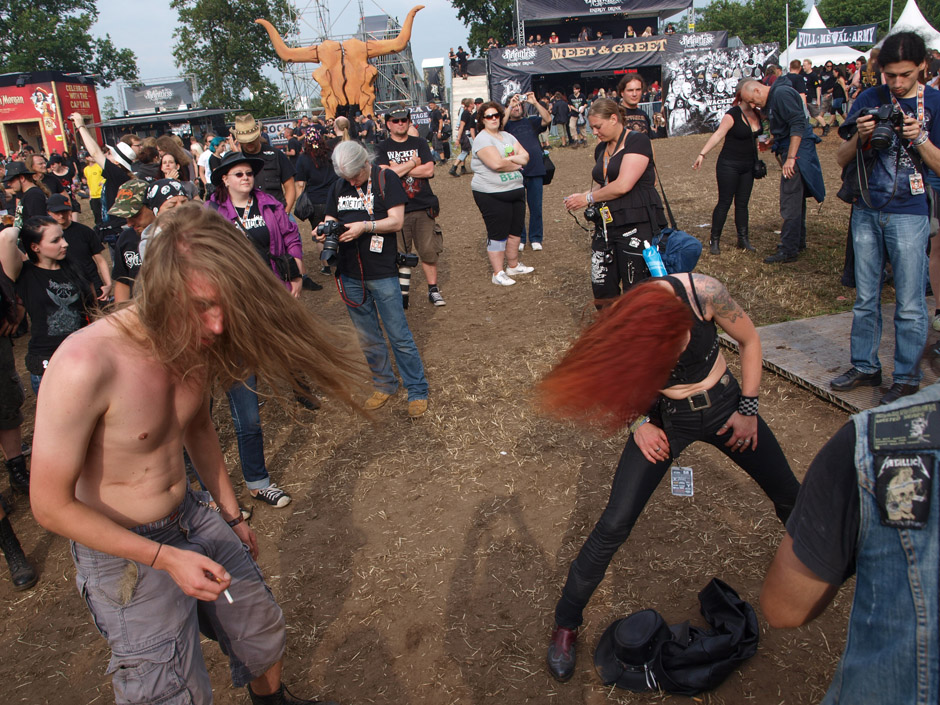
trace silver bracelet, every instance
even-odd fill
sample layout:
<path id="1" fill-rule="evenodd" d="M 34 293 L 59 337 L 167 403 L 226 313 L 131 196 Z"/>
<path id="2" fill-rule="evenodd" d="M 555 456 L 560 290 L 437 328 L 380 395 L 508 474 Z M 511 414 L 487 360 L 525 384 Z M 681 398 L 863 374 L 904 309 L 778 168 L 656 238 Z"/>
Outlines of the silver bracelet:
<path id="1" fill-rule="evenodd" d="M 928 141 L 929 137 L 928 133 L 922 130 L 920 135 L 911 142 L 911 146 L 918 147 Z"/>

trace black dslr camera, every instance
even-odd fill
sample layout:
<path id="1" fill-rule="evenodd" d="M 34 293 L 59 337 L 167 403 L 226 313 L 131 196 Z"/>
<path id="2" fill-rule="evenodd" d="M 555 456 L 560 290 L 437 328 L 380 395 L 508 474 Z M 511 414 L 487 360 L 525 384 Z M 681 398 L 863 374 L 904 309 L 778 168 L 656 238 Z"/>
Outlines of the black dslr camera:
<path id="1" fill-rule="evenodd" d="M 871 146 L 879 150 L 886 150 L 892 146 L 894 133 L 900 137 L 904 124 L 904 113 L 891 104 L 884 104 L 879 106 L 860 110 L 857 117 L 873 116 L 875 121 L 875 127 L 870 139 Z"/>
<path id="2" fill-rule="evenodd" d="M 339 236 L 346 231 L 346 226 L 338 221 L 327 221 L 317 225 L 316 234 L 324 236 L 323 249 L 320 258 L 323 261 L 329 266 L 334 266 L 337 254 L 339 243 Z"/>
<path id="3" fill-rule="evenodd" d="M 596 205 L 590 204 L 584 209 L 584 216 L 586 220 L 593 223 L 597 226 L 601 226 L 603 223 L 603 218 L 599 210 Z"/>

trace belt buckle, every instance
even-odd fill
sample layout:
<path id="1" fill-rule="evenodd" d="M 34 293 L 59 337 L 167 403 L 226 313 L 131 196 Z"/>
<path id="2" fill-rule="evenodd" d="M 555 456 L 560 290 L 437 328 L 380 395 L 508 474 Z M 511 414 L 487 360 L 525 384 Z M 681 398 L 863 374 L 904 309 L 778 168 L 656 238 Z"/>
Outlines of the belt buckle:
<path id="1" fill-rule="evenodd" d="M 712 404 L 707 390 L 702 392 L 688 397 L 688 401 L 691 411 L 697 411 L 709 408 Z M 699 398 L 703 400 L 701 404 L 698 403 Z"/>

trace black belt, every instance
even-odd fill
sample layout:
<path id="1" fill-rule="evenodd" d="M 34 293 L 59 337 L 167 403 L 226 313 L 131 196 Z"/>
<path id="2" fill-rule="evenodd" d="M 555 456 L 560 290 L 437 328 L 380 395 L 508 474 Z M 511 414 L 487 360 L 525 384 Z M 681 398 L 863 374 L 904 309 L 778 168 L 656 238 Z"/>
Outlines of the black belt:
<path id="1" fill-rule="evenodd" d="M 682 399 L 675 399 L 664 396 L 662 398 L 662 407 L 667 413 L 692 412 L 701 411 L 711 407 L 716 400 L 720 397 L 720 393 L 727 387 L 731 380 L 731 375 L 726 372 L 712 388 Z"/>

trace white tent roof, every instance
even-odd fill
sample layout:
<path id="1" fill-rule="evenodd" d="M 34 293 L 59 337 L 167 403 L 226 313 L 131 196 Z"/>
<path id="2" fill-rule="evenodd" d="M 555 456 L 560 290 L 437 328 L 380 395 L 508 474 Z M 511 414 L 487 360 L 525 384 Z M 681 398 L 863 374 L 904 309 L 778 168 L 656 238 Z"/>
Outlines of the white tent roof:
<path id="1" fill-rule="evenodd" d="M 940 50 L 940 33 L 926 21 L 914 0 L 908 0 L 907 4 L 890 31 L 877 46 L 881 46 L 887 36 L 902 31 L 913 31 L 923 36 L 929 49 Z"/>
<path id="2" fill-rule="evenodd" d="M 789 63 L 794 59 L 802 61 L 808 59 L 815 65 L 823 65 L 827 60 L 839 64 L 855 61 L 858 57 L 867 53 L 854 48 L 845 46 L 835 47 L 804 49 L 797 49 L 797 39 L 795 38 L 786 50 L 780 54 L 779 65 L 786 71 Z M 826 27 L 819 14 L 817 8 L 813 5 L 803 26 L 804 29 L 821 29 Z M 915 0 L 909 0 L 909 4 L 913 4 Z"/>

